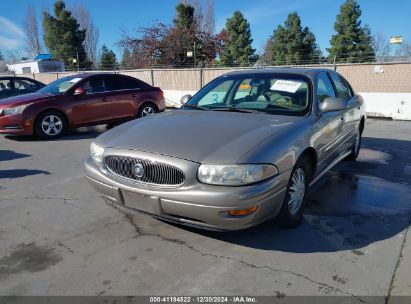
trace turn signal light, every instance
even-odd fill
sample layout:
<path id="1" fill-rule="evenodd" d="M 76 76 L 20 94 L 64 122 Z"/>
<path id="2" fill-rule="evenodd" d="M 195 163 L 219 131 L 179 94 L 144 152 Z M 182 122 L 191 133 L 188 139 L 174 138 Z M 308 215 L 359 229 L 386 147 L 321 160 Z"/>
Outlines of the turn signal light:
<path id="1" fill-rule="evenodd" d="M 258 208 L 258 206 L 253 206 L 245 209 L 235 210 L 228 210 L 228 214 L 232 216 L 243 216 L 251 214 L 255 212 Z"/>

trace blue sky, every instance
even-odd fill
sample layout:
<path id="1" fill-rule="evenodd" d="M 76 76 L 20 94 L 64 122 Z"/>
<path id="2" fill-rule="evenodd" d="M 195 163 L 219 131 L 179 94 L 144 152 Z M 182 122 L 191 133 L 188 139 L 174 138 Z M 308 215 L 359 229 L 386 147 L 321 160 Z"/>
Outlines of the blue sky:
<path id="1" fill-rule="evenodd" d="M 255 48 L 259 51 L 267 38 L 279 24 L 283 24 L 288 14 L 293 11 L 297 11 L 302 20 L 303 26 L 308 26 L 314 33 L 323 52 L 329 45 L 329 41 L 334 31 L 333 26 L 340 7 L 344 0 L 242 0 L 214 0 L 216 25 L 217 30 L 221 29 L 235 10 L 241 10 L 250 23 Z M 80 3 L 84 4 L 90 11 L 94 20 L 100 31 L 100 45 L 104 43 L 118 53 L 119 51 L 115 44 L 120 37 L 121 29 L 131 32 L 136 28 L 142 26 L 148 26 L 158 21 L 170 24 L 175 14 L 175 7 L 179 0 L 120 0 L 116 1 L 108 0 L 65 0 L 68 7 Z M 407 40 L 411 40 L 411 0 L 358 0 L 362 10 L 362 22 L 369 25 L 373 33 L 383 33 L 388 37 L 392 35 L 401 35 Z M 39 13 L 45 8 L 52 10 L 53 0 L 29 0 L 9 1 L 1 0 L 0 21 L 0 49 L 4 54 L 7 50 L 17 52 L 20 56 L 24 56 L 24 34 L 21 30 L 27 4 L 33 4 Z"/>

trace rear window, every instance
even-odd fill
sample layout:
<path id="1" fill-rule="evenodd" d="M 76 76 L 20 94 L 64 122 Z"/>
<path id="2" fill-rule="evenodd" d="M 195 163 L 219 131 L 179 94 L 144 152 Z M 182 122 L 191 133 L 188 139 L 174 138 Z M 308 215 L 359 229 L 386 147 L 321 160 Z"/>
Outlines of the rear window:
<path id="1" fill-rule="evenodd" d="M 142 88 L 141 84 L 135 80 L 123 77 L 109 77 L 106 79 L 107 83 L 107 88 L 109 91 L 118 90 L 122 90 L 135 89 Z"/>

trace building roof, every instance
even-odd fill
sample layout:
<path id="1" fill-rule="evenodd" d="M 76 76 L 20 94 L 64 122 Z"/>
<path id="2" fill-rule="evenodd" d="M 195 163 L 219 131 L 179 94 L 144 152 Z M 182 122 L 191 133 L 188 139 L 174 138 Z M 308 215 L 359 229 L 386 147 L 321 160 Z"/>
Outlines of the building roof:
<path id="1" fill-rule="evenodd" d="M 45 60 L 51 60 L 52 58 L 52 54 L 39 54 L 32 60 L 36 61 Z"/>

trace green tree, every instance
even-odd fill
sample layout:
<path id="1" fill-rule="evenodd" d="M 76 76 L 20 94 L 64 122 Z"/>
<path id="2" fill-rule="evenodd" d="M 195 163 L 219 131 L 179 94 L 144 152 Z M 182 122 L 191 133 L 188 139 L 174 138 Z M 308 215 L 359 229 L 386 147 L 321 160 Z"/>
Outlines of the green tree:
<path id="1" fill-rule="evenodd" d="M 2 53 L 1 52 L 0 50 L 0 61 L 3 61 L 4 59 L 4 57 Z"/>
<path id="2" fill-rule="evenodd" d="M 124 48 L 123 53 L 122 51 L 122 56 L 120 64 L 120 68 L 123 69 L 129 69 L 133 67 L 132 60 L 132 54 L 128 48 Z"/>
<path id="3" fill-rule="evenodd" d="M 189 28 L 193 26 L 195 22 L 194 12 L 194 8 L 191 5 L 187 4 L 179 3 L 176 7 L 176 13 L 177 13 L 176 17 L 173 21 L 175 27 L 179 29 L 185 29 Z"/>
<path id="4" fill-rule="evenodd" d="M 99 66 L 101 70 L 111 70 L 116 69 L 117 65 L 117 61 L 115 53 L 104 45 L 103 45 L 101 49 L 100 65 Z"/>
<path id="5" fill-rule="evenodd" d="M 306 27 L 302 28 L 301 24 L 301 20 L 299 16 L 295 11 L 294 13 L 289 14 L 283 26 L 279 25 L 267 42 L 263 56 L 265 63 L 278 65 L 285 64 L 294 64 L 317 63 L 321 60 L 321 52 L 316 42 L 315 35 Z"/>
<path id="6" fill-rule="evenodd" d="M 335 33 L 330 41 L 331 47 L 328 49 L 329 55 L 328 59 L 331 63 L 335 58 L 337 62 L 361 62 L 374 61 L 375 57 L 375 53 L 372 44 L 371 32 L 368 26 L 361 26 L 361 22 L 360 18 L 361 14 L 361 10 L 359 4 L 354 0 L 347 0 L 341 7 L 334 26 Z"/>
<path id="7" fill-rule="evenodd" d="M 220 59 L 220 63 L 225 66 L 230 65 L 235 65 L 246 66 L 255 60 L 254 54 L 256 50 L 252 48 L 252 42 L 250 26 L 249 22 L 244 18 L 243 14 L 239 11 L 235 11 L 232 17 L 227 20 L 225 29 L 226 33 L 226 38 L 222 50 Z"/>
<path id="8" fill-rule="evenodd" d="M 76 19 L 72 15 L 70 11 L 66 9 L 64 1 L 57 1 L 54 5 L 54 16 L 46 12 L 43 13 L 43 22 L 44 40 L 45 44 L 50 51 L 54 58 L 59 59 L 64 61 L 66 67 L 73 69 L 77 67 L 77 58 L 78 56 L 80 68 L 89 68 L 92 64 L 85 59 L 87 58 L 83 43 L 86 35 L 86 30 L 79 30 L 80 26 Z"/>

